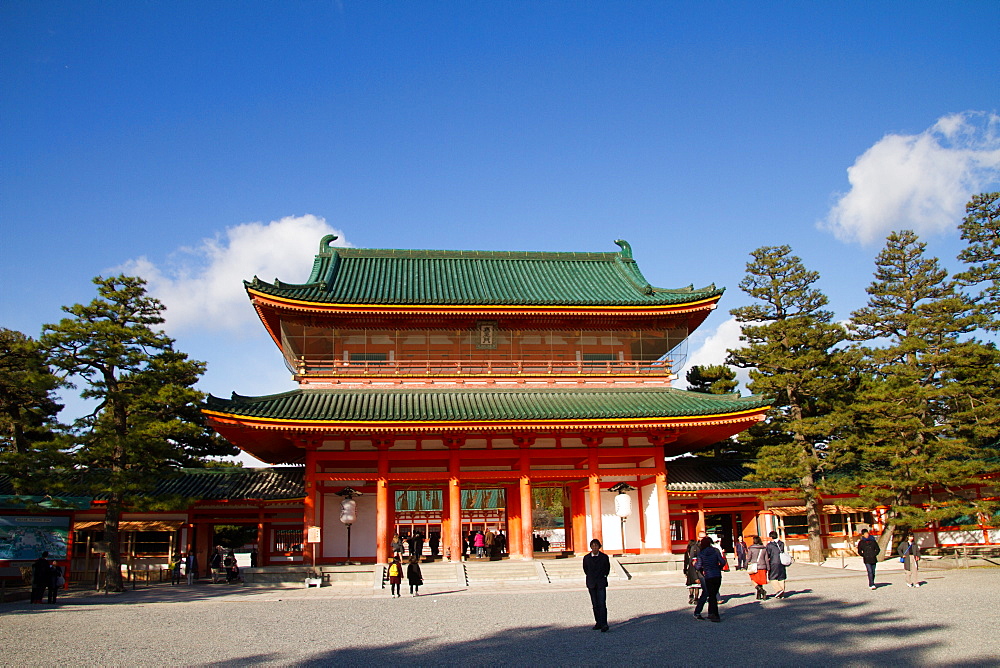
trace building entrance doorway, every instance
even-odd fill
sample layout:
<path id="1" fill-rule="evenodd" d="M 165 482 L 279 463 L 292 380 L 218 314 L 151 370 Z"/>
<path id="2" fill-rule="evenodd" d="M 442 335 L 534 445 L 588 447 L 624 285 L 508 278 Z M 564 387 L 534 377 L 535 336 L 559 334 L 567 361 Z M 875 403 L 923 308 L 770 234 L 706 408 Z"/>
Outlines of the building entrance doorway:
<path id="1" fill-rule="evenodd" d="M 712 537 L 721 550 L 728 553 L 734 553 L 734 536 L 742 534 L 742 519 L 738 514 L 730 513 L 705 515 L 705 530 L 708 536 Z"/>

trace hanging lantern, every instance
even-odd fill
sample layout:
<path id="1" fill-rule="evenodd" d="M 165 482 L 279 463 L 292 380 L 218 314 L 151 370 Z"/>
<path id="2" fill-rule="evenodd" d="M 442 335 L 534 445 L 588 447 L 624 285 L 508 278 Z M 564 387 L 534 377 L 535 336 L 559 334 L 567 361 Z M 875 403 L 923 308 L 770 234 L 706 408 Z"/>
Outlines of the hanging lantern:
<path id="1" fill-rule="evenodd" d="M 356 512 L 357 502 L 352 498 L 344 498 L 341 503 L 340 520 L 343 524 L 348 525 L 353 524 L 356 520 Z"/>
<path id="2" fill-rule="evenodd" d="M 627 519 L 632 514 L 632 499 L 627 493 L 621 492 L 614 497 L 615 507 L 615 514 L 622 519 Z"/>

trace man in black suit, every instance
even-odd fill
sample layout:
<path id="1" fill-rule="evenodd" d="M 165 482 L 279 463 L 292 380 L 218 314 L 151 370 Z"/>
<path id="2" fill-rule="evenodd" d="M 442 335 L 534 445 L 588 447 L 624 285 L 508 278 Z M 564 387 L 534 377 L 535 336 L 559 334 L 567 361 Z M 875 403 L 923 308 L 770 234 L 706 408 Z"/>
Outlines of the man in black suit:
<path id="1" fill-rule="evenodd" d="M 606 600 L 606 591 L 608 584 L 607 577 L 610 571 L 610 561 L 608 556 L 600 551 L 602 545 L 599 540 L 594 539 L 590 542 L 591 552 L 583 557 L 583 567 L 586 577 L 586 583 L 591 599 L 595 621 L 593 630 L 608 631 Z"/>

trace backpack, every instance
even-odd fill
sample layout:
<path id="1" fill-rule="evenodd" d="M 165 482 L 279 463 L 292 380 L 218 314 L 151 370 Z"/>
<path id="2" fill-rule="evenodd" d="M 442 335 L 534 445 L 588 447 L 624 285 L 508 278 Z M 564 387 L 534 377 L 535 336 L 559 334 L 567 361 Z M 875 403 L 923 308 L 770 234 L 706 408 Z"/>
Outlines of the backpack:
<path id="1" fill-rule="evenodd" d="M 400 570 L 398 564 L 393 563 L 389 565 L 388 573 L 390 577 L 400 576 Z"/>

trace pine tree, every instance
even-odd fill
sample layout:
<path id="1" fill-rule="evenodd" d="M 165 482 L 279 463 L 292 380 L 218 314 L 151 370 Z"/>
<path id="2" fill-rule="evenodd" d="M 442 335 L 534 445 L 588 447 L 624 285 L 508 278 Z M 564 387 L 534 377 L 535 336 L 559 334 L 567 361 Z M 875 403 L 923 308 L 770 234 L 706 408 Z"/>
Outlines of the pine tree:
<path id="1" fill-rule="evenodd" d="M 735 392 L 738 385 L 736 378 L 736 372 L 724 365 L 693 365 L 686 374 L 689 391 L 713 394 L 729 394 Z"/>
<path id="2" fill-rule="evenodd" d="M 990 319 L 985 325 L 995 331 L 1000 331 L 1000 191 L 975 195 L 966 207 L 967 214 L 960 226 L 962 239 L 968 242 L 967 247 L 957 257 L 967 265 L 966 271 L 957 274 L 956 278 L 965 286 L 978 286 L 982 289 L 977 298 L 981 308 Z"/>
<path id="3" fill-rule="evenodd" d="M 738 382 L 736 378 L 736 372 L 726 365 L 694 365 L 685 373 L 689 391 L 710 394 L 729 394 L 737 391 Z M 695 453 L 700 456 L 739 458 L 749 459 L 756 456 L 756 448 L 733 437 L 725 440 L 717 442 Z"/>
<path id="4" fill-rule="evenodd" d="M 51 490 L 52 481 L 48 479 L 48 472 L 65 464 L 59 434 L 61 426 L 56 419 L 61 407 L 53 393 L 65 384 L 50 370 L 45 352 L 36 341 L 18 331 L 0 328 L 0 467 L 9 475 L 17 494 L 28 494 Z"/>
<path id="5" fill-rule="evenodd" d="M 852 314 L 851 336 L 865 345 L 857 345 L 858 367 L 864 379 L 849 410 L 854 432 L 846 441 L 857 458 L 854 476 L 862 501 L 890 507 L 888 527 L 881 542 L 891 544 L 895 528 L 912 529 L 936 520 L 975 513 L 977 508 L 964 497 L 959 487 L 977 482 L 976 476 L 987 471 L 982 453 L 970 439 L 968 421 L 976 411 L 974 403 L 982 389 L 975 386 L 982 378 L 971 370 L 995 360 L 995 351 L 968 336 L 982 324 L 982 317 L 934 257 L 925 257 L 925 246 L 910 230 L 891 234 L 876 261 L 875 281 L 868 288 L 868 305 Z M 971 413 L 964 407 L 971 397 Z"/>
<path id="6" fill-rule="evenodd" d="M 94 279 L 99 296 L 89 304 L 63 308 L 71 317 L 46 327 L 41 342 L 50 352 L 52 364 L 83 384 L 82 397 L 97 401 L 94 412 L 77 420 L 73 428 L 77 441 L 76 466 L 93 473 L 88 477 L 91 493 L 106 498 L 105 541 L 109 543 L 106 559 L 109 590 L 122 591 L 119 525 L 122 510 L 175 468 L 206 454 L 230 454 L 234 449 L 229 446 L 216 453 L 197 412 L 205 397 L 193 387 L 206 366 L 173 349 L 173 340 L 156 327 L 163 322 L 161 302 L 146 295 L 143 279 L 123 276 Z"/>
<path id="7" fill-rule="evenodd" d="M 773 397 L 774 405 L 762 426 L 755 430 L 760 445 L 753 480 L 787 481 L 801 492 L 806 510 L 811 561 L 818 562 L 824 559 L 820 531 L 821 494 L 823 481 L 833 464 L 829 456 L 836 409 L 851 381 L 837 348 L 846 338 L 844 327 L 832 322 L 833 314 L 824 308 L 829 300 L 814 285 L 819 279 L 818 273 L 807 270 L 787 245 L 775 247 L 762 247 L 753 252 L 740 288 L 758 302 L 730 311 L 742 325 L 742 339 L 746 347 L 729 351 L 728 363 L 750 370 L 750 391 Z"/>

